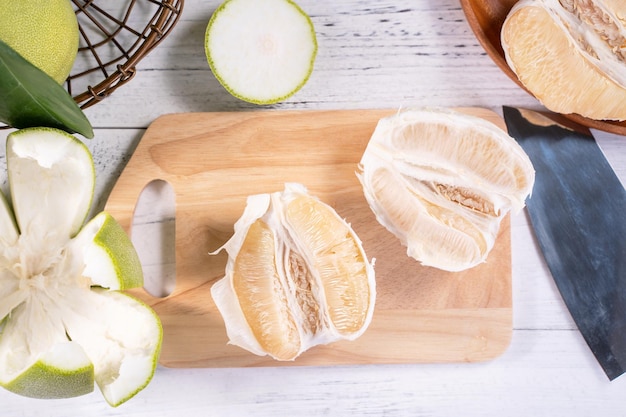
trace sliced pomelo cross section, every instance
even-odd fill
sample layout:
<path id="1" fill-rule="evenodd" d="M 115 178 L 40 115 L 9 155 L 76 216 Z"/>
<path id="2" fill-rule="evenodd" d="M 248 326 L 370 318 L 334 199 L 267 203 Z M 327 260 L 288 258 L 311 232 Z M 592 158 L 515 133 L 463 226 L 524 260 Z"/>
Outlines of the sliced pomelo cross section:
<path id="1" fill-rule="evenodd" d="M 205 38 L 205 52 L 211 69 L 218 80 L 232 95 L 246 101 L 258 104 L 267 104 L 279 102 L 289 97 L 299 90 L 308 80 L 312 71 L 317 51 L 317 43 L 314 27 L 309 17 L 297 4 L 290 0 L 225 0 L 213 14 L 207 27 Z"/>
<path id="2" fill-rule="evenodd" d="M 162 331 L 159 319 L 147 305 L 117 290 L 140 286 L 143 280 L 141 264 L 128 236 L 117 222 L 106 212 L 100 213 L 83 226 L 93 195 L 95 176 L 93 161 L 89 150 L 76 138 L 62 131 L 48 128 L 28 128 L 11 133 L 7 140 L 7 165 L 12 206 L 2 195 L 0 207 L 0 316 L 2 331 L 0 338 L 0 385 L 20 395 L 39 398 L 63 398 L 81 395 L 93 390 L 95 380 L 109 404 L 116 406 L 129 399 L 149 383 L 154 373 L 161 344 Z"/>

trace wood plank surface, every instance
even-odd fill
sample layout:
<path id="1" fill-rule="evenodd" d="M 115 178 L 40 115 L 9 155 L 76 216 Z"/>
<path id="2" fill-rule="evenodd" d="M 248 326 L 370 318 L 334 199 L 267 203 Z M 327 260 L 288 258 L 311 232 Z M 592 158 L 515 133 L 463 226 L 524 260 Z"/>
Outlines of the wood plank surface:
<path id="1" fill-rule="evenodd" d="M 176 284 L 172 293 L 164 297 L 154 297 L 142 290 L 132 292 L 154 308 L 163 322 L 164 336 L 161 364 L 170 367 L 227 367 L 388 363 L 471 362 L 491 359 L 502 353 L 511 341 L 512 323 L 510 220 L 506 216 L 494 248 L 484 264 L 463 272 L 451 273 L 423 266 L 406 255 L 406 249 L 376 221 L 365 200 L 355 172 L 361 156 L 378 120 L 395 110 L 261 111 L 171 114 L 159 117 L 150 125 L 110 194 L 105 208 L 132 234 L 133 214 L 141 193 L 154 180 L 166 181 L 172 187 L 175 197 Z M 332 206 L 349 222 L 362 240 L 368 257 L 376 259 L 377 299 L 373 321 L 363 336 L 353 342 L 340 342 L 312 348 L 293 362 L 278 362 L 268 357 L 260 357 L 228 344 L 223 321 L 210 296 L 210 286 L 224 275 L 226 254 L 208 255 L 232 236 L 234 223 L 242 213 L 248 195 L 282 190 L 284 182 L 301 182 L 313 194 Z M 502 119 L 491 110 L 463 107 L 462 111 L 485 118 L 504 128 Z"/>
<path id="2" fill-rule="evenodd" d="M 546 266 L 525 212 L 511 216 L 513 336 L 504 354 L 486 362 L 430 364 L 206 368 L 168 368 L 159 366 L 151 383 L 134 398 L 118 408 L 108 407 L 98 390 L 77 398 L 38 401 L 1 390 L 2 416 L 195 417 L 265 417 L 288 416 L 325 417 L 367 416 L 404 417 L 496 416 L 517 417 L 625 417 L 626 376 L 609 382 L 575 325 Z M 162 114 L 254 110 L 273 111 L 390 108 L 420 105 L 487 107 L 500 115 L 502 105 L 540 109 L 539 103 L 504 74 L 485 51 L 470 28 L 458 0 L 388 0 L 296 1 L 310 16 L 316 28 L 319 49 L 314 71 L 306 85 L 290 99 L 272 106 L 260 107 L 233 98 L 220 86 L 207 65 L 203 44 L 207 22 L 222 0 L 187 0 L 179 24 L 168 37 L 142 61 L 134 79 L 85 112 L 94 125 L 96 138 L 84 141 L 94 155 L 97 175 L 95 210 L 103 208 L 112 188 L 149 125 Z M 170 216 L 169 207 L 161 218 L 156 207 L 149 206 L 147 189 L 134 215 L 133 236 L 150 242 L 162 240 L 159 234 L 147 233 Z M 597 131 L 593 133 L 621 180 L 626 185 L 626 138 Z M 153 250 L 147 260 L 148 276 L 170 261 L 168 247 L 166 259 L 159 250 Z M 126 2 L 96 1 L 97 5 L 126 7 Z M 5 168 L 4 148 L 0 146 L 0 167 Z M 1 187 L 8 189 L 6 174 Z M 7 131 L 0 131 L 0 138 L 5 139 Z"/>

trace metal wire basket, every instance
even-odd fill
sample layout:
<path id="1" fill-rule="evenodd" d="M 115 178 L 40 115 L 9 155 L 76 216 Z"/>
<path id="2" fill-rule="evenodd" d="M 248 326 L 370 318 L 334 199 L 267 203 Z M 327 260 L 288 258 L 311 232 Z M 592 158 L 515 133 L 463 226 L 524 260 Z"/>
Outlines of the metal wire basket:
<path id="1" fill-rule="evenodd" d="M 78 55 L 71 73 L 65 84 L 68 91 L 81 108 L 86 108 L 100 101 L 133 78 L 139 61 L 164 39 L 176 24 L 183 8 L 183 0 L 72 0 L 74 5 L 79 24 L 80 40 Z"/>

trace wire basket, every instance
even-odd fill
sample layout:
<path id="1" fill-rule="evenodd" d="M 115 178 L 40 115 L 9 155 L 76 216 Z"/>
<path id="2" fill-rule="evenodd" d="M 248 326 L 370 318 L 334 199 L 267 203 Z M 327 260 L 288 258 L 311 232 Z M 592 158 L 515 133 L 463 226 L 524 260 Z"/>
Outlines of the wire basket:
<path id="1" fill-rule="evenodd" d="M 97 103 L 111 94 L 135 76 L 137 63 L 163 40 L 176 24 L 183 8 L 183 0 L 73 0 L 79 25 L 80 39 L 78 54 L 71 73 L 65 83 L 67 90 L 81 108 L 86 108 Z"/>

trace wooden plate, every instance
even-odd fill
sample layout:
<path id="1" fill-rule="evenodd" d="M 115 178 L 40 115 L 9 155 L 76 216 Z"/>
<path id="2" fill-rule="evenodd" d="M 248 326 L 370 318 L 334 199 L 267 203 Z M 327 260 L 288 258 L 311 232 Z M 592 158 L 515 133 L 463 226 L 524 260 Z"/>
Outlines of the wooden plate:
<path id="1" fill-rule="evenodd" d="M 488 54 L 503 72 L 507 75 L 521 87 L 532 95 L 521 83 L 516 75 L 510 68 L 506 62 L 502 46 L 500 40 L 500 34 L 503 23 L 509 11 L 518 0 L 461 0 L 461 4 L 469 24 L 478 40 Z M 586 118 L 576 114 L 564 114 L 563 116 L 575 122 L 587 127 L 605 131 L 611 133 L 622 135 L 626 135 L 626 122 L 602 121 Z"/>

